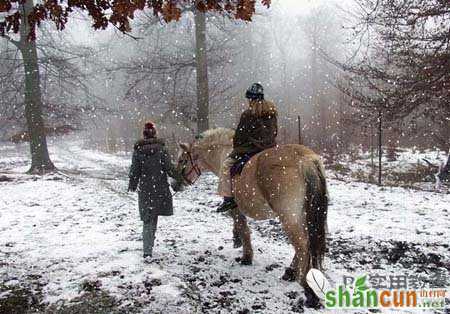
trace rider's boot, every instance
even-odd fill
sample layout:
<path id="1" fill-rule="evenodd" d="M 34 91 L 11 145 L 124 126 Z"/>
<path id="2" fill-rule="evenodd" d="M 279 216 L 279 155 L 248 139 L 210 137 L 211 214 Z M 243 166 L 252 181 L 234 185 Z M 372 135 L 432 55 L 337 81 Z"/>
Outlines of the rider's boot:
<path id="1" fill-rule="evenodd" d="M 217 212 L 222 213 L 222 212 L 226 212 L 236 207 L 237 207 L 234 197 L 224 197 L 224 200 L 222 204 L 217 208 Z"/>

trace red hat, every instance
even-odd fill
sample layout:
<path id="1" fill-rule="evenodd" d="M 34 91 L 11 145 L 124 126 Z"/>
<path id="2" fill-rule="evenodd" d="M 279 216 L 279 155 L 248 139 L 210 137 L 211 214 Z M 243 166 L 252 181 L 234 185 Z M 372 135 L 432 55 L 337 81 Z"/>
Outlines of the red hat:
<path id="1" fill-rule="evenodd" d="M 149 121 L 145 123 L 143 133 L 144 138 L 152 138 L 156 136 L 156 131 L 154 123 Z"/>
<path id="2" fill-rule="evenodd" d="M 154 123 L 149 121 L 150 122 L 146 122 L 144 128 L 145 129 L 155 129 Z"/>

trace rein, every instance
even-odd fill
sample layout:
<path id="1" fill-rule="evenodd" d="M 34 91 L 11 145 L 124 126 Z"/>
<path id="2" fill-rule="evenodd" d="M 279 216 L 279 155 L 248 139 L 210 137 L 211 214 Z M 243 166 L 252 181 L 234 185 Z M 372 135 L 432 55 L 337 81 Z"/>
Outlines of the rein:
<path id="1" fill-rule="evenodd" d="M 195 163 L 191 153 L 190 152 L 186 152 L 188 156 L 189 161 L 191 165 L 191 169 L 186 175 L 184 171 L 186 168 L 184 167 L 182 172 L 182 176 L 185 181 L 190 185 L 193 185 L 200 176 L 202 174 L 201 170 L 197 164 Z M 192 181 L 187 178 L 193 173 L 191 172 L 195 172 L 197 176 L 197 178 L 196 179 Z"/>

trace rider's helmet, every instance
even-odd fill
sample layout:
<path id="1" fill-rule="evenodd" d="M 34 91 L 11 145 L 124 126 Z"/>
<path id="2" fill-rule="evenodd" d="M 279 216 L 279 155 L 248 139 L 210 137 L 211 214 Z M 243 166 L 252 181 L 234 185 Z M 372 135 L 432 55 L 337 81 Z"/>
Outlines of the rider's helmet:
<path id="1" fill-rule="evenodd" d="M 246 98 L 250 100 L 264 100 L 264 90 L 262 85 L 258 83 L 254 83 L 247 89 L 246 94 Z"/>

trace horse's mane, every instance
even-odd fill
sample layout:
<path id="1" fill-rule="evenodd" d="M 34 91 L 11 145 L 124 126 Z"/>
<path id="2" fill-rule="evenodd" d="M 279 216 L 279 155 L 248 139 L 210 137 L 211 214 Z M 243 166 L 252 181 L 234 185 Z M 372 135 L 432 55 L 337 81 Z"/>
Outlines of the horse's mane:
<path id="1" fill-rule="evenodd" d="M 223 128 L 218 128 L 212 129 L 206 131 L 201 134 L 196 144 L 200 148 L 206 148 L 212 146 L 231 146 L 235 131 L 231 129 Z"/>

